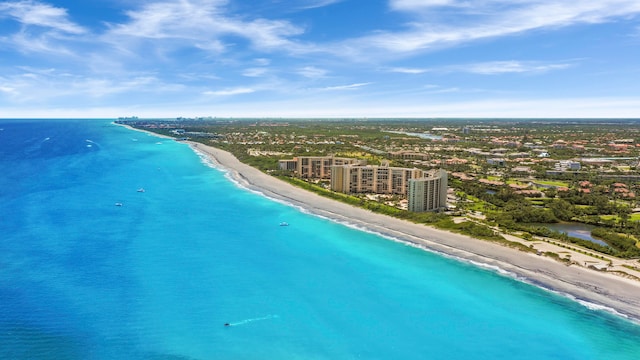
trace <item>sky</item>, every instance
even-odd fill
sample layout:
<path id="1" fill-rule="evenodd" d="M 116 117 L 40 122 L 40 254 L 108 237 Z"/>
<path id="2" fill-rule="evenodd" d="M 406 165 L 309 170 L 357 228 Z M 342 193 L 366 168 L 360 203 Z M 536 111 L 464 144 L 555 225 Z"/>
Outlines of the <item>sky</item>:
<path id="1" fill-rule="evenodd" d="M 202 117 L 417 117 L 569 117 L 640 118 L 640 0 L 192 0 L 4 0 L 0 2 L 0 118 L 23 117 Z"/>

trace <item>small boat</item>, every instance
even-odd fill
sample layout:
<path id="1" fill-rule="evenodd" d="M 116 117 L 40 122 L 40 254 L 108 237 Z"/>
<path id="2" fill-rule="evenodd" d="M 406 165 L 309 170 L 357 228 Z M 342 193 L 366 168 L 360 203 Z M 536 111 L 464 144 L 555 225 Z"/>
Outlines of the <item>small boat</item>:
<path id="1" fill-rule="evenodd" d="M 139 192 L 145 192 L 145 189 L 144 188 L 140 188 L 136 191 Z"/>
<path id="2" fill-rule="evenodd" d="M 117 202 L 116 201 L 115 206 L 120 206 L 118 207 L 123 206 L 123 204 L 119 202 Z"/>
<path id="3" fill-rule="evenodd" d="M 290 225 L 286 222 L 282 222 L 278 225 L 283 226 L 288 226 Z"/>

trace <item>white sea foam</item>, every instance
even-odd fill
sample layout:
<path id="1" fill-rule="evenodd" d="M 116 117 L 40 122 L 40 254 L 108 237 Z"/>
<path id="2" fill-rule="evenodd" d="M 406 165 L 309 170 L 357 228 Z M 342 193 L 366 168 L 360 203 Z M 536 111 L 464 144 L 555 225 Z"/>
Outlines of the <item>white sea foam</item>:
<path id="1" fill-rule="evenodd" d="M 99 146 L 99 144 L 94 141 L 90 140 L 91 139 L 86 139 L 85 142 L 89 144 L 86 145 L 87 148 L 89 148 L 93 147 L 93 145 Z"/>
<path id="2" fill-rule="evenodd" d="M 578 298 L 571 294 L 549 289 L 545 289 L 558 295 L 568 298 L 573 301 L 574 301 L 588 309 L 594 311 L 603 311 L 627 319 L 632 319 L 627 315 L 622 313 L 611 307 L 600 304 L 586 300 Z"/>
<path id="3" fill-rule="evenodd" d="M 202 163 L 208 167 L 213 168 L 219 170 L 226 171 L 226 169 L 224 168 L 212 158 L 212 157 L 201 151 L 197 148 L 192 146 L 191 148 L 196 154 L 199 158 Z"/>

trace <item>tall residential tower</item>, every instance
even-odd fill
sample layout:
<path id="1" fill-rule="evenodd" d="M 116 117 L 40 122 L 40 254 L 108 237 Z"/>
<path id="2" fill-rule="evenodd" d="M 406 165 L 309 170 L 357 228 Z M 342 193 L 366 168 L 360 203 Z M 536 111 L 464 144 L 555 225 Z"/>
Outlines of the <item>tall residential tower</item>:
<path id="1" fill-rule="evenodd" d="M 416 179 L 409 180 L 408 193 L 408 210 L 414 212 L 419 212 L 432 211 L 446 209 L 447 197 L 447 172 L 442 169 L 438 169 L 431 172 L 425 172 L 424 177 Z"/>

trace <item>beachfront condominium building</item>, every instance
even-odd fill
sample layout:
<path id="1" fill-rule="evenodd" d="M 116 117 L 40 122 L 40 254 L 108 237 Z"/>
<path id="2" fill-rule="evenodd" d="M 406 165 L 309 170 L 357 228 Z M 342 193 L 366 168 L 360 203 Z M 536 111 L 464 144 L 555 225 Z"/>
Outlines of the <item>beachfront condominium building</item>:
<path id="1" fill-rule="evenodd" d="M 296 157 L 290 160 L 279 160 L 279 169 L 284 170 L 294 171 L 298 177 L 312 179 L 329 179 L 331 176 L 331 167 L 336 165 L 357 164 L 365 164 L 367 160 L 360 160 L 353 158 L 330 157 Z"/>
<path id="2" fill-rule="evenodd" d="M 436 211 L 437 210 L 446 209 L 447 193 L 447 172 L 441 168 L 430 172 L 425 172 L 424 177 L 409 180 L 408 189 L 408 210 L 414 212 Z"/>
<path id="3" fill-rule="evenodd" d="M 331 190 L 344 193 L 360 193 L 393 194 L 406 195 L 409 181 L 410 179 L 421 178 L 424 171 L 416 168 L 404 168 L 390 167 L 387 165 L 378 166 L 366 165 L 334 165 L 331 169 Z"/>

